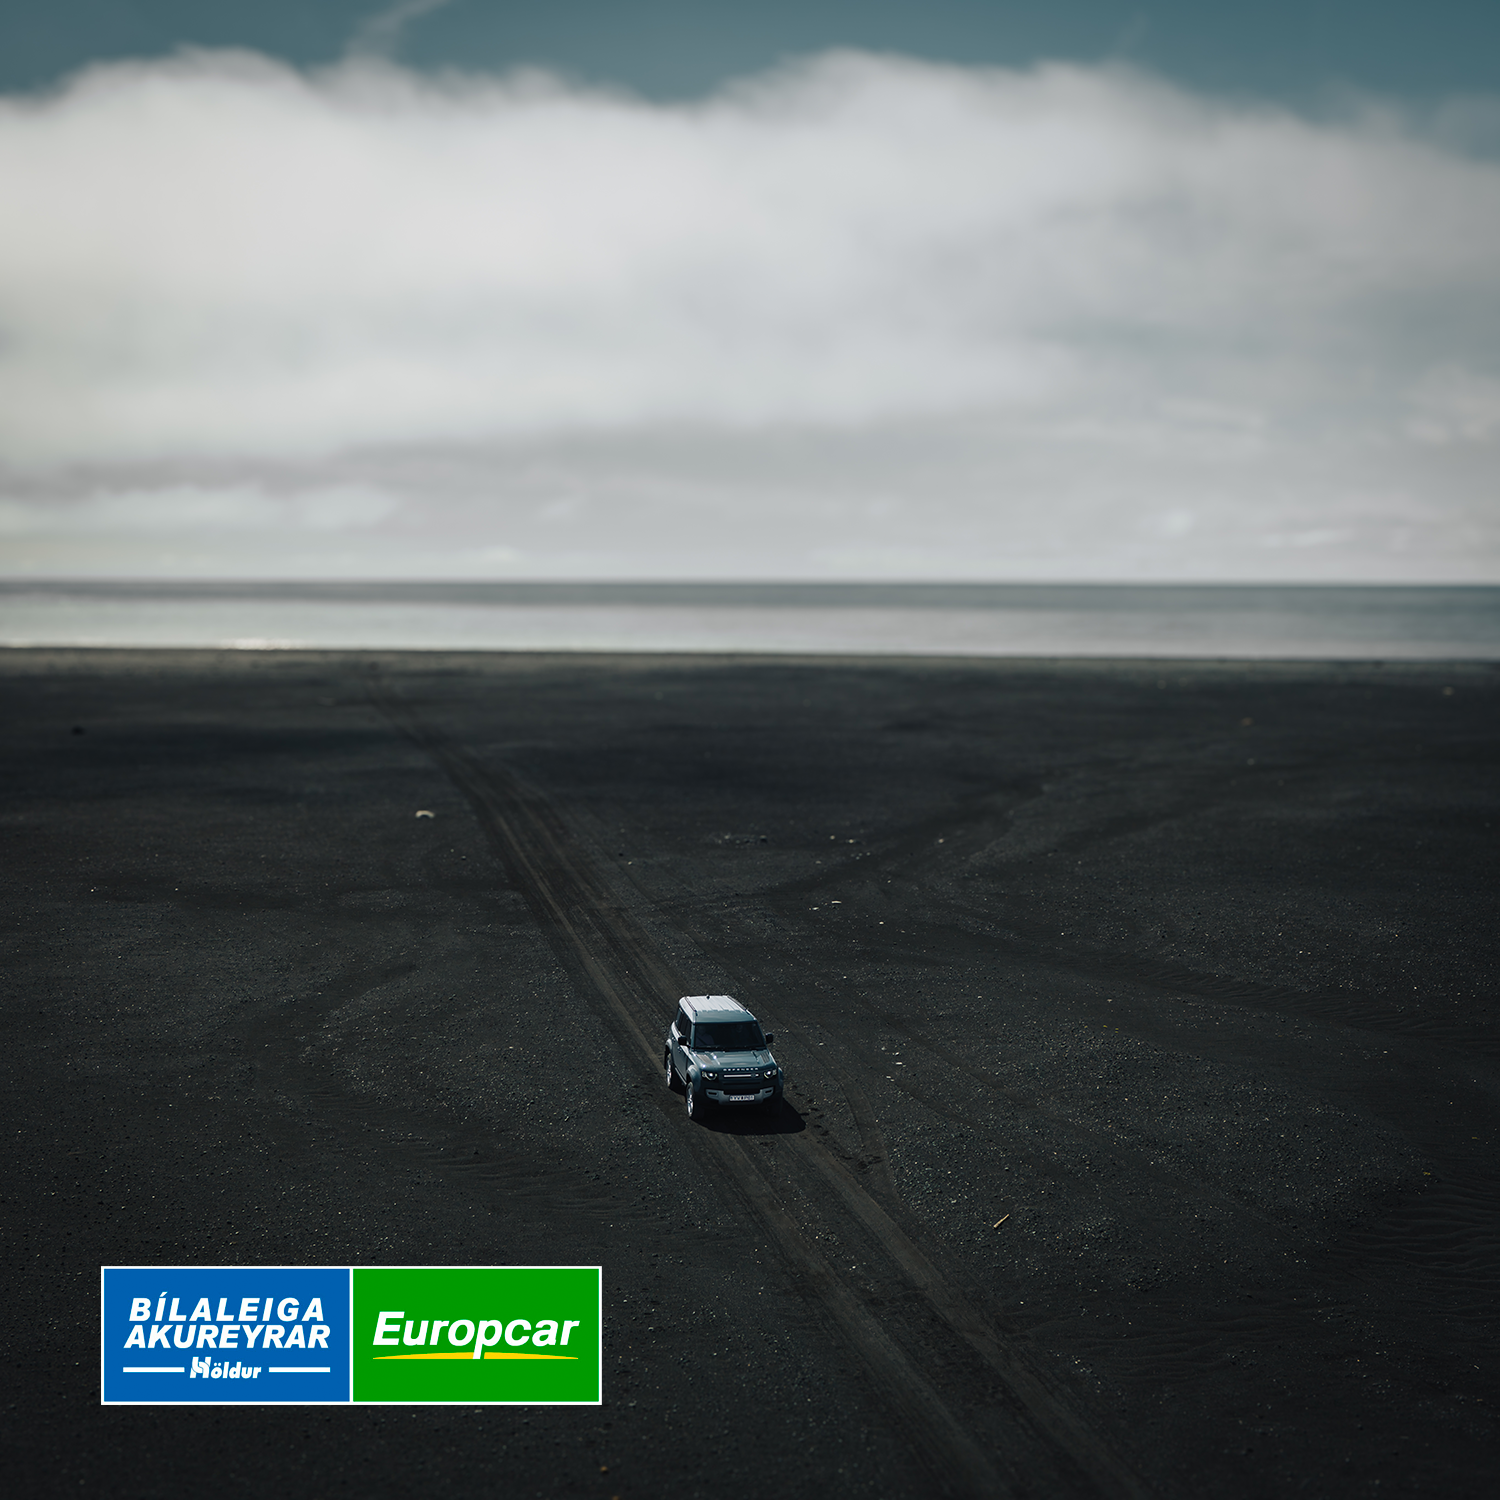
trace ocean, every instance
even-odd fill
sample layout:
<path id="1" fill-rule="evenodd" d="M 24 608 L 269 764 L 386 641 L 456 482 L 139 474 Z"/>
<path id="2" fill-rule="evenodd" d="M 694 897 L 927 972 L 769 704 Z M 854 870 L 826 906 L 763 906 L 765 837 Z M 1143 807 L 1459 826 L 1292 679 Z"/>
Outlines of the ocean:
<path id="1" fill-rule="evenodd" d="M 738 653 L 1142 658 L 1500 660 L 1500 586 L 813 583 L 277 582 L 46 581 L 0 580 L 0 646 Z"/>

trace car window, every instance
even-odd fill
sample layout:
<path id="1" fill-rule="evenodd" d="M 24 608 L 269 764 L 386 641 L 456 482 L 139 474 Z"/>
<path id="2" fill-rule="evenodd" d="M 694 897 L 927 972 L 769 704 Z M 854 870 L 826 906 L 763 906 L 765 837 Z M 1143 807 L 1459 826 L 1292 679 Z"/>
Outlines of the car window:
<path id="1" fill-rule="evenodd" d="M 763 1034 L 757 1021 L 738 1021 L 734 1022 L 700 1022 L 694 1027 L 693 1044 L 695 1050 L 716 1051 L 734 1051 L 757 1050 L 764 1046 Z"/>

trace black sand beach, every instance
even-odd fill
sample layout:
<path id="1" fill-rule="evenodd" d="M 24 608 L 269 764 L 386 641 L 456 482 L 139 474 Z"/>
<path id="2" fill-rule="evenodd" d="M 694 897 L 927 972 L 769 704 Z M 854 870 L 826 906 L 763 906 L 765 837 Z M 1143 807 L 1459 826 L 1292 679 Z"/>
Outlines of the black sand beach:
<path id="1" fill-rule="evenodd" d="M 24 1494 L 711 1496 L 1489 1496 L 1500 1474 L 1495 1351 L 1500 1330 L 1500 923 L 1500 672 L 1492 666 L 16 651 L 0 653 L 4 713 L 5 1471 Z M 600 1409 L 103 1409 L 97 1404 L 100 1264 L 561 1264 L 605 1266 L 606 1402 Z M 661 1041 L 677 993 L 736 993 L 775 1031 L 790 1087 L 781 1113 L 690 1121 L 660 1076 Z"/>

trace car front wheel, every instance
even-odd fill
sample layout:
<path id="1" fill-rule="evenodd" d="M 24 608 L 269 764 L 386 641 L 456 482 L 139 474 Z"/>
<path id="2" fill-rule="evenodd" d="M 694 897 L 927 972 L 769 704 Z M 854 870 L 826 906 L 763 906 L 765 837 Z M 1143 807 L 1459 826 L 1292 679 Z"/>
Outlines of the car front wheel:
<path id="1" fill-rule="evenodd" d="M 696 1120 L 704 1110 L 706 1101 L 695 1092 L 689 1079 L 684 1085 L 686 1096 L 686 1107 L 689 1118 Z"/>

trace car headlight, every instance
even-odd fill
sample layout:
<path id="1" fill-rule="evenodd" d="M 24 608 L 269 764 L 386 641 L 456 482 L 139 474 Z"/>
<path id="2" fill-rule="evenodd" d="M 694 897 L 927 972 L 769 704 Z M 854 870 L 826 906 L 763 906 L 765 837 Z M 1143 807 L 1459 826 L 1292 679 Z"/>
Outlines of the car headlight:
<path id="1" fill-rule="evenodd" d="M 720 1077 L 720 1070 L 705 1070 L 704 1077 L 709 1080 L 718 1080 Z"/>
<path id="2" fill-rule="evenodd" d="M 768 1079 L 774 1079 L 777 1074 L 777 1069 L 774 1067 L 769 1067 L 764 1070 L 764 1076 Z"/>

